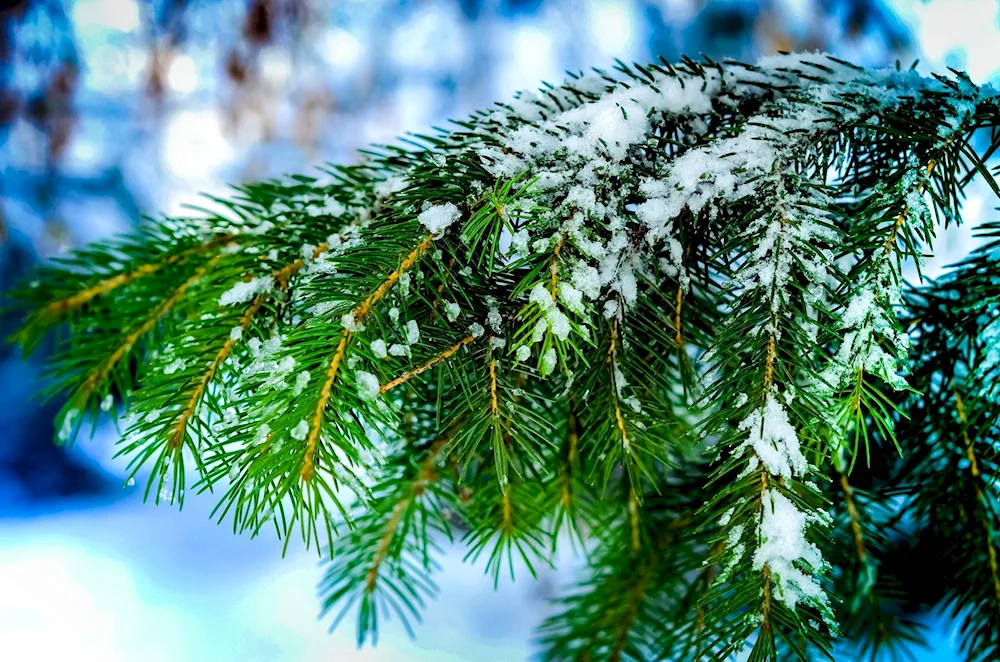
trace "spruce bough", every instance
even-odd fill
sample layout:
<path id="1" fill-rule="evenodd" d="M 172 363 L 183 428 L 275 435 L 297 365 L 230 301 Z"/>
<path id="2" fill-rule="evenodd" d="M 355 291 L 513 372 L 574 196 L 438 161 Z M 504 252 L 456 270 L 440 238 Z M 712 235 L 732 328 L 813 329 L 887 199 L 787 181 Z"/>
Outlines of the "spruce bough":
<path id="1" fill-rule="evenodd" d="M 548 659 L 723 660 L 749 646 L 751 660 L 896 655 L 924 638 L 916 607 L 937 603 L 959 619 L 962 649 L 970 660 L 1000 659 L 1000 547 L 997 470 L 1000 358 L 1000 242 L 988 243 L 937 281 L 904 284 L 904 265 L 920 265 L 938 231 L 958 223 L 963 188 L 978 175 L 1000 194 L 987 163 L 1000 145 L 1000 96 L 960 75 L 926 78 L 910 70 L 866 70 L 826 55 L 781 55 L 748 64 L 685 61 L 577 75 L 438 131 L 367 151 L 362 165 L 332 167 L 320 178 L 300 176 L 243 186 L 198 217 L 148 220 L 136 234 L 89 247 L 44 268 L 17 294 L 27 316 L 15 339 L 30 352 L 53 330 L 59 337 L 45 389 L 67 398 L 56 427 L 64 443 L 106 413 L 127 417 L 120 449 L 134 475 L 147 470 L 146 497 L 180 503 L 189 489 L 218 496 L 215 514 L 239 532 L 273 531 L 321 549 L 328 563 L 320 587 L 323 610 L 337 621 L 356 613 L 358 640 L 374 639 L 383 618 L 396 615 L 409 630 L 436 589 L 441 543 L 456 538 L 493 578 L 550 563 L 557 545 L 575 544 L 589 562 L 583 579 L 561 597 L 540 629 L 539 646 Z M 914 555 L 927 563 L 909 576 Z"/>

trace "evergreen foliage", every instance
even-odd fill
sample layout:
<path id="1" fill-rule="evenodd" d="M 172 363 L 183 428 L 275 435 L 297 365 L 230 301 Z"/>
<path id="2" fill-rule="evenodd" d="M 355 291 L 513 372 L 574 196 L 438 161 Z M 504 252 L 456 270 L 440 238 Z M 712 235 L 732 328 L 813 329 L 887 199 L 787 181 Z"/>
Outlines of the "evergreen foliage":
<path id="1" fill-rule="evenodd" d="M 1000 659 L 1000 507 L 996 482 L 1000 403 L 1000 239 L 979 250 L 940 280 L 904 286 L 903 266 L 920 263 L 939 230 L 958 224 L 964 186 L 980 175 L 1000 194 L 987 163 L 1000 144 L 1000 96 L 963 76 L 923 78 L 911 70 L 871 71 L 822 55 L 781 55 L 748 64 L 683 61 L 578 75 L 435 132 L 370 150 L 361 165 L 241 187 L 195 218 L 150 220 L 137 235 L 92 246 L 44 268 L 18 295 L 27 317 L 15 340 L 32 351 L 52 332 L 58 337 L 45 392 L 67 397 L 57 427 L 63 443 L 107 412 L 125 419 L 121 449 L 135 475 L 148 470 L 147 496 L 181 503 L 189 489 L 218 495 L 217 517 L 254 536 L 266 529 L 320 548 L 329 561 L 320 587 L 324 610 L 337 620 L 357 612 L 358 641 L 374 640 L 385 617 L 399 617 L 409 629 L 433 595 L 442 542 L 459 539 L 493 579 L 551 562 L 557 545 L 575 544 L 589 561 L 586 576 L 557 601 L 538 638 L 546 659 L 727 659 L 748 646 L 750 661 L 823 658 L 853 649 L 869 659 L 900 655 L 924 637 L 915 609 L 938 604 L 958 618 L 968 660 Z"/>

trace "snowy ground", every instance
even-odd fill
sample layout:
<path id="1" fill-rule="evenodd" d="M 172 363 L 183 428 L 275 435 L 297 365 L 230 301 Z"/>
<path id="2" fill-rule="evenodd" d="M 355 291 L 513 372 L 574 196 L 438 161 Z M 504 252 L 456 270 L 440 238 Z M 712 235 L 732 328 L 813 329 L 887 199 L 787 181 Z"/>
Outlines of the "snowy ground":
<path id="1" fill-rule="evenodd" d="M 314 589 L 321 572 L 315 555 L 298 549 L 282 560 L 278 543 L 267 537 L 252 541 L 208 520 L 210 499 L 190 499 L 183 511 L 143 504 L 135 486 L 112 504 L 77 503 L 75 508 L 0 521 L 0 636 L 6 660 L 21 662 L 133 662 L 419 662 L 508 662 L 530 658 L 533 628 L 546 614 L 545 598 L 558 580 L 553 572 L 534 582 L 527 578 L 514 584 L 502 580 L 496 594 L 480 568 L 461 563 L 461 550 L 453 549 L 445 562 L 446 572 L 439 577 L 440 597 L 430 606 L 413 642 L 396 621 L 383 626 L 377 648 L 356 649 L 351 616 L 332 634 L 327 634 L 327 622 L 317 620 L 318 604 Z M 935 629 L 932 650 L 917 652 L 917 662 L 944 662 L 955 659 L 948 633 L 940 626 Z"/>
<path id="2" fill-rule="evenodd" d="M 447 573 L 440 578 L 441 594 L 428 610 L 413 642 L 396 621 L 384 625 L 377 648 L 356 649 L 351 616 L 331 636 L 327 632 L 328 621 L 318 621 L 319 603 L 313 591 L 321 573 L 315 554 L 295 549 L 283 560 L 278 542 L 268 537 L 252 541 L 208 520 L 211 499 L 190 499 L 183 511 L 143 504 L 135 486 L 112 504 L 77 503 L 75 508 L 0 521 L 0 636 L 5 659 L 18 662 L 89 661 L 199 662 L 356 661 L 521 661 L 529 656 L 533 628 L 544 616 L 545 600 L 555 578 L 502 583 L 496 594 L 481 568 L 460 563 L 461 550 L 453 549 L 446 561 Z"/>

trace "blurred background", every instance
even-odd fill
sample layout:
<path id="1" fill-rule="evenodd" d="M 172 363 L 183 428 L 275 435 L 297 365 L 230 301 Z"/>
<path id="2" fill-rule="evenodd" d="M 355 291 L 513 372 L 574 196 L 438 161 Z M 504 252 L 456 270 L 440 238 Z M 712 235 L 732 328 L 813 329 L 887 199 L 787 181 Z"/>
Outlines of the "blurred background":
<path id="1" fill-rule="evenodd" d="M 995 0 L 621 0 L 0 0 L 0 295 L 36 264 L 87 242 L 129 229 L 145 214 L 178 213 L 201 192 L 225 193 L 225 184 L 306 171 L 327 161 L 354 162 L 357 148 L 442 123 L 546 80 L 556 82 L 569 70 L 685 54 L 749 59 L 778 50 L 823 50 L 868 66 L 920 60 L 922 72 L 964 69 L 979 84 L 1000 77 L 1000 4 Z M 43 355 L 25 362 L 9 345 L 1 345 L 0 358 L 0 657 L 14 661 L 96 660 L 192 661 L 376 660 L 524 660 L 532 655 L 532 628 L 546 613 L 546 600 L 573 572 L 565 569 L 491 591 L 479 568 L 462 564 L 458 549 L 447 558 L 440 599 L 432 605 L 414 643 L 396 623 L 384 627 L 378 649 L 355 650 L 351 618 L 332 636 L 318 617 L 316 556 L 293 548 L 284 560 L 275 540 L 238 538 L 209 520 L 210 500 L 190 498 L 184 511 L 142 504 L 138 487 L 123 485 L 124 461 L 112 459 L 116 433 L 110 425 L 70 450 L 53 446 L 52 407 L 33 399 Z M 950 624 L 934 620 L 934 650 L 914 652 L 919 660 L 952 660 Z M 990 217 L 996 204 L 982 190 L 972 189 L 966 209 L 970 225 Z M 940 265 L 968 250 L 968 227 L 938 247 Z M 0 338 L 16 321 L 0 313 Z"/>

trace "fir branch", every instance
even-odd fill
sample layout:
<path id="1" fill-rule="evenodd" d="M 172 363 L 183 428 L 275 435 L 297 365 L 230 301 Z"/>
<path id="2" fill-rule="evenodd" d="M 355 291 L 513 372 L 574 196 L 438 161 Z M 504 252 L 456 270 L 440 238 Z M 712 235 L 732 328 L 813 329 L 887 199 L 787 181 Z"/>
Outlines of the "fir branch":
<path id="1" fill-rule="evenodd" d="M 142 264 L 133 268 L 129 271 L 104 279 L 68 297 L 52 301 L 42 309 L 41 314 L 55 316 L 62 315 L 69 311 L 83 306 L 98 297 L 106 294 L 118 287 L 129 284 L 141 278 L 154 274 L 164 268 L 178 263 L 195 254 L 202 253 L 224 245 L 231 241 L 233 237 L 229 235 L 221 235 L 195 247 L 189 248 L 168 256 L 160 261 Z"/>
<path id="2" fill-rule="evenodd" d="M 911 71 L 872 71 L 823 55 L 781 55 L 750 64 L 689 60 L 582 74 L 398 145 L 372 147 L 357 166 L 330 166 L 321 179 L 301 176 L 241 186 L 199 218 L 150 220 L 136 235 L 96 245 L 46 267 L 14 297 L 27 316 L 15 339 L 30 352 L 52 331 L 61 335 L 45 392 L 69 397 L 57 427 L 66 441 L 103 411 L 130 417 L 120 453 L 153 473 L 146 490 L 180 502 L 189 460 L 197 470 L 197 491 L 221 493 L 213 515 L 254 536 L 271 525 L 287 547 L 296 528 L 307 547 L 325 536 L 324 608 L 340 619 L 356 605 L 359 643 L 375 638 L 382 619 L 394 613 L 409 631 L 435 590 L 438 547 L 458 526 L 468 559 L 483 558 L 494 583 L 520 559 L 532 574 L 569 538 L 588 560 L 589 573 L 542 628 L 544 655 L 554 659 L 727 659 L 753 640 L 750 661 L 770 661 L 845 649 L 875 658 L 923 641 L 920 627 L 905 611 L 913 604 L 940 604 L 960 621 L 962 646 L 972 660 L 997 658 L 1000 617 L 995 486 L 1000 332 L 995 241 L 937 282 L 904 291 L 903 263 L 921 258 L 941 230 L 959 221 L 964 187 L 979 175 L 1000 195 L 987 161 L 1000 150 L 1000 101 L 962 76 L 923 78 Z M 941 585 L 906 581 L 906 547 L 917 547 L 943 569 Z"/>
<path id="3" fill-rule="evenodd" d="M 448 437 L 443 437 L 430 448 L 421 467 L 408 492 L 396 505 L 381 537 L 374 557 L 365 579 L 365 591 L 370 593 L 374 590 L 378 577 L 379 569 L 386 557 L 405 511 L 411 504 L 413 500 L 423 493 L 427 484 L 434 476 L 435 466 L 441 450 L 449 441 Z"/>
<path id="4" fill-rule="evenodd" d="M 437 590 L 429 576 L 436 568 L 431 556 L 434 548 L 433 535 L 450 535 L 449 524 L 440 509 L 451 503 L 447 496 L 449 488 L 441 469 L 441 453 L 449 441 L 446 433 L 437 439 L 405 449 L 388 463 L 371 508 L 360 509 L 355 528 L 342 542 L 343 546 L 330 562 L 321 585 L 324 614 L 340 605 L 340 611 L 333 622 L 338 623 L 353 605 L 358 605 L 358 640 L 360 645 L 369 637 L 377 641 L 380 613 L 390 611 L 396 613 L 411 633 L 410 619 L 419 619 L 424 596 L 433 596 Z"/>
<path id="5" fill-rule="evenodd" d="M 972 478 L 975 494 L 981 508 L 986 512 L 989 506 L 986 500 L 986 496 L 980 484 L 981 476 L 979 465 L 972 442 L 967 431 L 969 423 L 961 397 L 957 389 L 953 389 L 955 405 L 962 427 L 962 436 L 969 464 L 969 471 Z M 1000 620 L 1000 569 L 998 569 L 997 550 L 993 540 L 995 536 L 990 520 L 986 517 L 982 517 L 980 521 L 983 528 L 985 543 L 988 555 L 990 575 L 992 582 L 998 618 Z"/>
<path id="6" fill-rule="evenodd" d="M 66 284 L 77 284 L 85 274 L 79 274 L 65 282 L 59 282 L 60 275 L 57 269 L 49 268 L 38 274 L 45 280 L 54 280 L 52 295 L 46 303 L 33 310 L 22 326 L 11 339 L 23 344 L 29 350 L 34 348 L 33 340 L 44 335 L 47 330 L 71 313 L 120 288 L 125 287 L 141 279 L 156 275 L 167 269 L 178 265 L 199 254 L 209 253 L 232 242 L 235 235 L 223 233 L 205 241 L 191 242 L 170 238 L 167 250 L 151 251 L 141 243 L 135 244 L 128 240 L 108 242 L 91 248 L 76 259 L 64 260 L 64 269 L 96 270 L 99 279 L 86 285 L 81 289 L 67 289 Z M 23 298 L 34 299 L 37 295 L 31 291 L 41 285 L 14 294 Z M 119 265 L 122 256 L 130 258 L 129 263 L 117 269 L 107 269 L 105 265 Z M 162 237 L 155 231 L 147 231 L 147 236 L 142 238 L 151 242 Z"/>
<path id="7" fill-rule="evenodd" d="M 179 303 L 192 287 L 202 279 L 218 258 L 218 255 L 200 267 L 176 287 L 172 292 L 147 314 L 140 324 L 133 326 L 113 345 L 113 350 L 102 357 L 86 374 L 70 395 L 68 401 L 60 413 L 64 433 L 59 434 L 61 440 L 72 439 L 75 435 L 79 421 L 77 417 L 81 411 L 91 408 L 94 398 L 101 389 L 106 387 L 108 381 L 116 370 L 121 370 L 138 342 L 152 330 Z"/>
<path id="8" fill-rule="evenodd" d="M 315 475 L 314 459 L 324 416 L 340 366 L 345 357 L 347 346 L 352 334 L 351 329 L 345 328 L 341 333 L 337 346 L 328 364 L 323 385 L 310 425 L 306 440 L 306 447 L 300 475 L 306 483 Z M 358 306 L 350 314 L 354 324 L 363 323 L 373 306 L 380 300 L 408 269 L 412 267 L 420 257 L 430 246 L 434 236 L 427 236 L 403 259 L 399 267 L 395 270 Z"/>
<path id="9" fill-rule="evenodd" d="M 233 331 L 213 358 L 192 390 L 187 405 L 178 417 L 169 437 L 169 442 L 174 449 L 178 448 L 184 440 L 188 423 L 195 414 L 203 396 L 221 366 L 230 356 L 236 344 L 248 330 L 255 317 L 260 311 L 268 297 L 265 293 L 255 296 L 240 318 L 238 325 L 233 328 L 239 331 Z M 289 280 L 305 266 L 304 260 L 300 258 L 274 272 L 273 277 L 280 292 L 287 289 Z M 327 244 L 320 244 L 312 253 L 311 257 L 314 261 L 327 251 Z"/>
<path id="10" fill-rule="evenodd" d="M 845 474 L 839 474 L 839 482 L 844 494 L 845 504 L 849 515 L 851 528 L 859 563 L 865 564 L 868 554 L 865 544 L 858 510 L 855 504 L 853 494 L 853 490 Z"/>
<path id="11" fill-rule="evenodd" d="M 407 372 L 380 386 L 380 393 L 384 393 L 418 376 L 437 365 L 445 361 L 464 347 L 472 343 L 476 340 L 476 336 L 472 335 L 468 335 L 450 347 L 444 350 L 416 368 Z"/>

